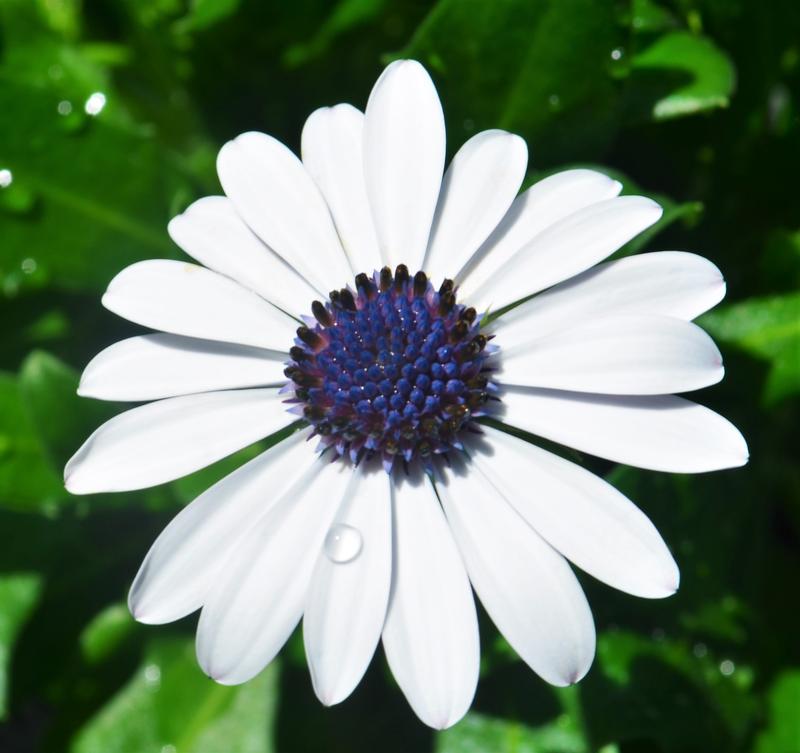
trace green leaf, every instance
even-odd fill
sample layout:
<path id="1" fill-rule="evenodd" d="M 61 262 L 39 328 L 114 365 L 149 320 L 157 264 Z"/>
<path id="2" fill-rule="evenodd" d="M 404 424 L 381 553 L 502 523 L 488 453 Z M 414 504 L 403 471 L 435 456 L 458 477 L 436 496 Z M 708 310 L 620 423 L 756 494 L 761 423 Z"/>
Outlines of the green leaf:
<path id="1" fill-rule="evenodd" d="M 784 671 L 773 684 L 768 694 L 769 712 L 769 723 L 767 729 L 757 736 L 754 753 L 797 753 L 800 749 L 800 668 Z"/>
<path id="2" fill-rule="evenodd" d="M 521 723 L 487 716 L 470 711 L 463 720 L 453 727 L 437 734 L 435 753 L 588 753 L 588 748 L 582 734 L 574 725 L 574 719 L 568 716 L 564 716 L 551 723 L 534 728 Z"/>
<path id="3" fill-rule="evenodd" d="M 669 10 L 662 7 L 652 0 L 633 0 L 632 7 L 632 26 L 638 32 L 660 31 L 665 29 L 674 28 L 677 24 L 676 20 Z"/>
<path id="4" fill-rule="evenodd" d="M 384 8 L 388 0 L 339 0 L 329 15 L 309 40 L 305 42 L 294 44 L 287 49 L 283 56 L 284 63 L 290 68 L 301 66 L 325 54 L 336 39 L 348 31 L 377 17 Z"/>
<path id="5" fill-rule="evenodd" d="M 752 299 L 711 312 L 702 318 L 701 324 L 720 340 L 733 345 L 758 358 L 766 360 L 771 364 L 763 394 L 766 404 L 771 405 L 789 395 L 800 391 L 800 293 L 793 294 Z"/>
<path id="6" fill-rule="evenodd" d="M 137 125 L 112 83 L 110 71 L 99 59 L 96 46 L 83 47 L 52 28 L 51 16 L 42 17 L 30 4 L 11 2 L 0 4 L 0 20 L 5 43 L 0 71 L 0 110 L 14 115 L 0 119 L 0 169 L 10 170 L 12 183 L 0 191 L 0 229 L 7 251 L 0 262 L 0 286 L 11 296 L 20 288 L 50 286 L 64 290 L 101 289 L 122 266 L 149 256 L 174 256 L 178 253 L 165 234 L 170 194 L 185 181 L 173 158 L 154 141 L 152 128 Z M 50 11 L 68 10 L 68 3 L 40 3 Z M 98 96 L 104 104 L 97 110 Z"/>
<path id="7" fill-rule="evenodd" d="M 0 373 L 0 505 L 9 509 L 35 511 L 50 513 L 67 497 L 61 477 L 55 470 L 42 444 L 32 421 L 24 406 L 17 379 L 12 375 Z"/>
<path id="8" fill-rule="evenodd" d="M 50 455 L 55 470 L 60 473 L 67 461 L 81 444 L 98 425 L 118 411 L 118 404 L 82 398 L 77 395 L 79 379 L 77 372 L 54 356 L 44 351 L 33 351 L 22 364 L 19 376 L 21 394 L 42 442 Z"/>
<path id="9" fill-rule="evenodd" d="M 656 82 L 661 82 L 664 77 L 674 76 L 677 84 L 652 104 L 652 115 L 657 121 L 728 106 L 735 84 L 735 72 L 730 58 L 709 39 L 683 31 L 675 31 L 661 37 L 643 51 L 635 55 L 632 61 L 633 79 L 652 76 Z"/>
<path id="10" fill-rule="evenodd" d="M 178 29 L 182 31 L 195 31 L 207 28 L 234 14 L 240 5 L 241 0 L 192 0 L 190 9 L 186 16 L 177 23 Z"/>
<path id="11" fill-rule="evenodd" d="M 135 675 L 104 708 L 79 731 L 70 749 L 71 753 L 161 753 L 175 749 L 179 753 L 271 753 L 273 749 L 271 730 L 275 711 L 277 667 L 273 664 L 255 679 L 243 685 L 233 687 L 220 685 L 205 677 L 197 665 L 193 641 L 189 639 L 154 640 Z"/>
<path id="12" fill-rule="evenodd" d="M 105 608 L 93 618 L 80 635 L 80 642 L 81 652 L 85 660 L 91 664 L 96 664 L 110 657 L 114 652 L 136 628 L 136 623 L 131 616 L 126 604 L 122 603 L 115 603 Z"/>
<path id="13" fill-rule="evenodd" d="M 554 3 L 543 0 L 439 0 L 400 56 L 417 58 L 431 69 L 443 94 L 451 144 L 457 145 L 475 131 L 499 127 L 513 131 L 528 139 L 535 159 L 551 164 L 573 151 L 577 142 L 586 150 L 606 144 L 618 125 L 617 85 L 609 74 L 612 52 L 624 39 L 613 3 L 598 3 L 587 0 L 564 0 Z"/>
<path id="14" fill-rule="evenodd" d="M 0 279 L 32 263 L 37 268 L 39 285 L 46 282 L 55 288 L 71 290 L 102 289 L 119 269 L 141 258 L 179 255 L 169 241 L 164 230 L 168 218 L 167 201 L 164 191 L 166 162 L 155 143 L 146 137 L 122 130 L 102 121 L 103 112 L 95 122 L 80 121 L 77 131 L 68 131 L 57 110 L 59 100 L 49 93 L 3 80 L 0 74 L 0 109 L 16 115 L 0 120 L 0 165 L 12 171 L 13 183 L 30 197 L 17 212 L 0 212 L 0 228 L 7 251 L 0 265 Z"/>
<path id="15" fill-rule="evenodd" d="M 0 719 L 6 718 L 7 710 L 7 700 L 9 680 L 8 671 L 11 658 L 11 653 L 16 637 L 38 602 L 41 592 L 41 579 L 39 575 L 31 573 L 0 574 Z"/>
<path id="16" fill-rule="evenodd" d="M 734 750 L 733 742 L 742 738 L 755 711 L 752 695 L 753 673 L 749 667 L 736 666 L 729 660 L 719 658 L 706 648 L 701 653 L 680 640 L 670 639 L 658 634 L 646 637 L 623 631 L 611 630 L 599 634 L 595 666 L 583 684 L 583 710 L 592 739 L 598 744 L 629 739 L 656 741 L 661 750 L 677 753 L 694 749 L 699 738 L 709 750 Z"/>

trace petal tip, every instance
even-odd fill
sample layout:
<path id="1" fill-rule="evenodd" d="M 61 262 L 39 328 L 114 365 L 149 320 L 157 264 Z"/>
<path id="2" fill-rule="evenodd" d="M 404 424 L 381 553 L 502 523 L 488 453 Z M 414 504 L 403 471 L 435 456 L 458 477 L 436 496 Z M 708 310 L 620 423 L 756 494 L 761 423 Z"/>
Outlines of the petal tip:
<path id="1" fill-rule="evenodd" d="M 86 488 L 83 483 L 82 473 L 81 475 L 71 459 L 64 468 L 63 480 L 65 489 L 71 494 L 76 495 L 89 494 L 91 490 Z"/>

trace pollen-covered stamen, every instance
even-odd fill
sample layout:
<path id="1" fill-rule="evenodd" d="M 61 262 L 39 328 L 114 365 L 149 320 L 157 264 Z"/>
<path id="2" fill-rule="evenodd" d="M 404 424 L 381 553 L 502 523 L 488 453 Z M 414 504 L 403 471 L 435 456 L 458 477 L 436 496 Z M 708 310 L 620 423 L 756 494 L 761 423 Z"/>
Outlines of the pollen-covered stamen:
<path id="1" fill-rule="evenodd" d="M 422 270 L 412 277 L 405 265 L 399 265 L 393 275 L 388 266 L 370 276 L 362 273 L 355 277 L 355 291 L 349 288 L 331 292 L 328 303 L 314 301 L 311 307 L 316 326 L 300 326 L 285 374 L 291 380 L 298 409 L 326 444 L 355 462 L 379 453 L 388 472 L 398 456 L 409 462 L 417 458 L 429 466 L 433 457 L 461 447 L 459 435 L 470 428 L 474 419 L 481 415 L 493 389 L 487 364 L 487 338 L 478 331 L 480 322 L 475 309 L 457 305 L 453 280 L 445 280 L 437 293 Z"/>

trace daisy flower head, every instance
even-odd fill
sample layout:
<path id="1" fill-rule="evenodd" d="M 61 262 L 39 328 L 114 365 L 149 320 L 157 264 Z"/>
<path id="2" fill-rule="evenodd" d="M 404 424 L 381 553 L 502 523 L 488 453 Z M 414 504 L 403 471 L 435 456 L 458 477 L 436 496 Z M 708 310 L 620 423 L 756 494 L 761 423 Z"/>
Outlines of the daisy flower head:
<path id="1" fill-rule="evenodd" d="M 724 374 L 715 343 L 692 320 L 724 297 L 724 281 L 715 266 L 696 254 L 668 251 L 603 261 L 660 217 L 660 206 L 643 196 L 619 196 L 621 184 L 596 171 L 577 169 L 551 175 L 519 194 L 527 167 L 527 148 L 521 137 L 499 130 L 483 131 L 461 146 L 445 171 L 445 128 L 442 107 L 431 79 L 419 62 L 404 60 L 389 64 L 372 90 L 364 113 L 346 103 L 312 112 L 302 132 L 302 159 L 269 135 L 248 132 L 222 146 L 217 164 L 224 195 L 202 198 L 168 224 L 172 239 L 199 264 L 156 259 L 135 263 L 114 277 L 102 301 L 113 313 L 156 331 L 113 344 L 88 363 L 79 394 L 100 399 L 144 402 L 103 424 L 68 462 L 66 487 L 75 494 L 138 489 L 172 481 L 276 433 L 283 439 L 205 491 L 173 519 L 151 547 L 130 590 L 130 610 L 142 623 L 169 623 L 200 609 L 196 652 L 203 671 L 222 684 L 242 683 L 256 675 L 273 659 L 300 621 L 313 687 L 323 704 L 339 703 L 354 690 L 381 641 L 393 675 L 420 720 L 438 729 L 453 725 L 469 708 L 478 680 L 479 642 L 474 592 L 519 657 L 547 682 L 564 686 L 585 676 L 595 652 L 595 631 L 590 609 L 570 563 L 612 587 L 645 598 L 667 597 L 678 588 L 678 567 L 648 517 L 610 484 L 581 467 L 519 437 L 526 432 L 601 458 L 658 471 L 690 473 L 740 466 L 748 459 L 744 438 L 726 419 L 675 394 L 715 384 Z"/>

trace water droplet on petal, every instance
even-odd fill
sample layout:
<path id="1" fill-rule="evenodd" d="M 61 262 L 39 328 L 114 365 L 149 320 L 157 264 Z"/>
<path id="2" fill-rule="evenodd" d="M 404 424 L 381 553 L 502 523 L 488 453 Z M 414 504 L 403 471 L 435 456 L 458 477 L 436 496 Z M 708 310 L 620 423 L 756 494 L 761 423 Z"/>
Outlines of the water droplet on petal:
<path id="1" fill-rule="evenodd" d="M 352 561 L 360 554 L 363 543 L 361 533 L 354 527 L 344 524 L 336 524 L 330 528 L 325 538 L 324 549 L 327 556 L 333 563 L 342 564 Z"/>

